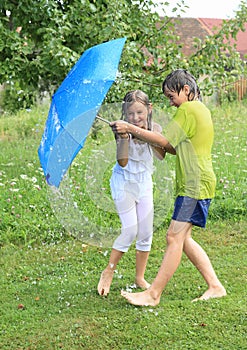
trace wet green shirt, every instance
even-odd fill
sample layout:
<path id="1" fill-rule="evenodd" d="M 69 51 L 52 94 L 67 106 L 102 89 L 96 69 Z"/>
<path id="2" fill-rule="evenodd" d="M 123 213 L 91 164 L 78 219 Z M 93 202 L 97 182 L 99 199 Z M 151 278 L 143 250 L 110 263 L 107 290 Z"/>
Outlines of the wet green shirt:
<path id="1" fill-rule="evenodd" d="M 176 196 L 188 196 L 197 199 L 202 199 L 213 198 L 215 194 L 215 190 L 216 180 L 212 165 L 211 152 L 214 134 L 213 126 L 210 112 L 203 103 L 196 101 L 182 103 L 177 110 L 172 120 L 168 125 L 164 133 L 169 142 L 176 150 Z"/>

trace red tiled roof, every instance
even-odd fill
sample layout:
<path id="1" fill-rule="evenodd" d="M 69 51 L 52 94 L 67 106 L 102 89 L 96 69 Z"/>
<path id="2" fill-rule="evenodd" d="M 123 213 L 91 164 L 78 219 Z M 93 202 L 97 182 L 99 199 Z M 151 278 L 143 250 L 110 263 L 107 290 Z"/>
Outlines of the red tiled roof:
<path id="1" fill-rule="evenodd" d="M 218 28 L 222 25 L 223 19 L 201 18 L 179 18 L 173 18 L 174 23 L 176 32 L 180 38 L 179 43 L 183 45 L 183 53 L 188 56 L 195 52 L 193 45 L 193 39 L 198 38 L 202 40 L 207 36 L 212 35 L 216 30 Z M 247 55 L 247 23 L 245 23 L 245 32 L 240 31 L 237 35 L 237 40 L 232 39 L 229 41 L 233 44 L 236 44 L 236 49 L 240 54 L 242 59 L 244 59 L 244 55 Z"/>
<path id="2" fill-rule="evenodd" d="M 196 50 L 193 45 L 194 38 L 198 38 L 202 40 L 203 41 L 206 36 L 209 35 L 208 30 L 208 28 L 207 28 L 200 23 L 197 18 L 184 18 L 178 17 L 180 18 L 173 18 L 172 20 L 174 24 L 176 34 L 178 35 L 180 39 L 179 39 L 178 43 L 182 45 L 182 50 L 184 54 L 184 55 L 189 56 L 194 53 L 196 52 Z"/>
<path id="3" fill-rule="evenodd" d="M 236 44 L 236 49 L 240 54 L 243 59 L 243 55 L 247 55 L 247 23 L 245 23 L 244 28 L 245 26 L 245 31 L 239 31 L 236 37 L 237 40 L 231 39 L 230 40 L 231 43 Z M 209 32 L 214 33 L 216 29 L 220 27 L 221 26 L 223 21 L 222 19 L 202 18 L 198 18 L 199 21 L 207 28 L 208 28 Z"/>

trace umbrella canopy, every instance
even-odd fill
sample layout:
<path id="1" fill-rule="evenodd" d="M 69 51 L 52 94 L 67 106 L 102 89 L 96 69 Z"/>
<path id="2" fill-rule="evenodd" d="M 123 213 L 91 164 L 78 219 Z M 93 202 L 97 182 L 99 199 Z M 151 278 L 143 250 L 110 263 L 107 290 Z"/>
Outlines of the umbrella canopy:
<path id="1" fill-rule="evenodd" d="M 84 53 L 68 74 L 58 89 L 53 96 L 43 135 L 38 151 L 39 158 L 48 184 L 58 187 L 64 175 L 75 157 L 83 146 L 89 131 L 93 123 L 103 101 L 108 91 L 115 80 L 121 55 L 126 38 L 120 38 L 93 47 L 84 52 Z"/>

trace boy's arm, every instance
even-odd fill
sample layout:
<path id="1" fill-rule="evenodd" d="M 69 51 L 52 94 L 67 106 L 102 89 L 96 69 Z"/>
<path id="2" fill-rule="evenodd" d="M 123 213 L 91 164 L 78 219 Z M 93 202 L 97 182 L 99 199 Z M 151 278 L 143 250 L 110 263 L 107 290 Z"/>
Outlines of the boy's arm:
<path id="1" fill-rule="evenodd" d="M 158 148 L 164 149 L 165 151 L 174 155 L 176 154 L 176 151 L 165 137 L 160 133 L 140 128 L 132 124 L 128 123 L 124 121 L 117 121 L 115 122 L 109 123 L 112 128 L 113 132 L 122 133 L 130 133 L 134 135 L 135 137 L 140 139 L 146 142 L 151 144 L 158 152 Z"/>
<path id="2" fill-rule="evenodd" d="M 155 157 L 160 160 L 164 159 L 164 158 L 166 154 L 166 150 L 162 147 L 154 145 L 151 144 L 152 149 Z M 161 135 L 162 130 L 161 126 L 159 124 L 155 123 L 153 123 L 153 125 L 152 130 L 157 133 L 160 133 Z"/>

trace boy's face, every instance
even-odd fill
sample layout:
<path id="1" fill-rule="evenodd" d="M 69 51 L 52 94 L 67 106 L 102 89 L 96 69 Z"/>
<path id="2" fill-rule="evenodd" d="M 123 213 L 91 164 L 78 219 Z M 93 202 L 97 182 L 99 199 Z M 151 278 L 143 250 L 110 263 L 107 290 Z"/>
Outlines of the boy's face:
<path id="1" fill-rule="evenodd" d="M 139 102 L 136 102 L 132 103 L 127 107 L 126 120 L 127 121 L 130 123 L 135 125 L 141 128 L 147 129 L 148 127 L 148 115 L 150 112 L 151 106 L 148 108 L 143 104 Z"/>
<path id="2" fill-rule="evenodd" d="M 170 100 L 170 105 L 173 106 L 178 107 L 183 103 L 188 101 L 189 90 L 189 86 L 187 85 L 185 85 L 182 90 L 181 90 L 179 94 L 176 92 L 166 89 L 165 89 L 164 93 L 166 97 Z"/>

